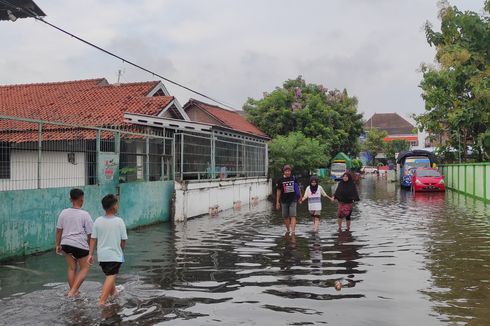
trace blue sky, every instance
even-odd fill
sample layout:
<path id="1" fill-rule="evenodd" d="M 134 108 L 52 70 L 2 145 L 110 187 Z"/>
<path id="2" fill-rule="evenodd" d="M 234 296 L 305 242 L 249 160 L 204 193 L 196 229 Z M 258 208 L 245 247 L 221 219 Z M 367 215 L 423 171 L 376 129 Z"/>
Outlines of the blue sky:
<path id="1" fill-rule="evenodd" d="M 359 108 L 367 117 L 375 112 L 399 112 L 406 117 L 410 114 L 423 112 L 424 106 L 418 86 L 421 76 L 419 70 L 420 64 L 433 62 L 434 51 L 425 41 L 423 25 L 427 19 L 438 27 L 437 0 L 307 0 L 303 1 L 275 0 L 167 0 L 157 1 L 83 0 L 35 0 L 44 11 L 49 21 L 159 73 L 240 108 L 248 97 L 261 98 L 263 91 L 270 91 L 287 79 L 301 75 L 309 82 L 319 83 L 329 88 L 345 88 L 359 99 Z M 123 70 L 122 82 L 156 80 L 153 76 L 137 70 L 31 19 L 0 23 L 0 84 L 29 83 L 106 77 L 110 82 L 116 82 L 118 69 Z M 483 0 L 453 0 L 449 2 L 463 10 L 481 11 Z M 194 95 L 167 84 L 172 94 L 183 104 Z"/>

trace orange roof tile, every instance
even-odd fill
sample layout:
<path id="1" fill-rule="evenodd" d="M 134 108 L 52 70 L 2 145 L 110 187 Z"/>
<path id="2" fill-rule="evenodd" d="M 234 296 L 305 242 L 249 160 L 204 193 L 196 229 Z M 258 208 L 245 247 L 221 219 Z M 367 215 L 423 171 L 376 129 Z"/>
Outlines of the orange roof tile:
<path id="1" fill-rule="evenodd" d="M 172 101 L 174 97 L 166 96 L 149 97 L 145 96 L 159 83 L 157 81 L 149 82 L 121 84 L 120 85 L 108 84 L 104 78 L 98 79 L 52 83 L 14 85 L 0 86 L 0 115 L 14 116 L 19 117 L 61 122 L 89 126 L 118 125 L 123 124 L 124 120 L 123 114 L 127 112 L 151 115 L 157 114 Z"/>
<path id="2" fill-rule="evenodd" d="M 158 85 L 159 81 L 119 84 L 110 84 L 103 78 L 96 79 L 48 83 L 12 85 L 0 86 L 0 115 L 34 119 L 94 127 L 109 126 L 125 126 L 124 117 L 125 112 L 153 115 L 160 113 L 175 97 L 169 96 L 155 96 L 151 97 L 145 96 Z M 37 130 L 30 124 L 15 121 L 0 120 L 0 129 L 21 130 Z M 59 129 L 59 126 L 51 125 L 44 125 L 43 129 Z M 26 142 L 29 133 L 25 133 L 21 138 Z M 53 139 L 57 139 L 59 135 L 52 134 Z"/>
<path id="3" fill-rule="evenodd" d="M 238 112 L 225 109 L 221 107 L 202 102 L 195 99 L 190 99 L 188 103 L 183 107 L 187 109 L 190 105 L 194 105 L 211 115 L 223 124 L 223 126 L 230 128 L 237 131 L 247 133 L 264 138 L 269 138 L 269 136 L 263 132 L 254 125 L 248 121 L 241 115 Z"/>

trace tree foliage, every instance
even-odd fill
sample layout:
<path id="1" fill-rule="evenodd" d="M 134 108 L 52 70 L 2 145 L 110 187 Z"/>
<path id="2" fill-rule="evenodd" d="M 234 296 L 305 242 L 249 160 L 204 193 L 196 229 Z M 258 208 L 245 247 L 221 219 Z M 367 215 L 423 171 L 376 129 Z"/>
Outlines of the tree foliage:
<path id="1" fill-rule="evenodd" d="M 484 160 L 489 161 L 490 159 L 490 130 L 489 128 L 486 132 L 481 135 L 480 136 L 480 142 L 484 152 Z"/>
<path id="2" fill-rule="evenodd" d="M 425 24 L 426 36 L 429 45 L 436 47 L 436 66 L 422 65 L 423 78 L 420 84 L 422 91 L 422 96 L 425 101 L 425 113 L 415 117 L 419 127 L 428 131 L 434 137 L 447 138 L 447 142 L 441 151 L 448 151 L 459 148 L 461 143 L 462 158 L 466 158 L 469 145 L 476 151 L 481 161 L 483 154 L 483 150 L 479 136 L 488 130 L 490 122 L 490 19 L 488 15 L 480 15 L 470 11 L 462 12 L 456 7 L 445 4 L 440 11 L 441 27 L 440 32 L 434 30 L 430 23 Z M 490 9 L 490 1 L 486 0 L 485 9 L 488 14 Z"/>
<path id="3" fill-rule="evenodd" d="M 386 158 L 389 160 L 395 161 L 396 157 L 395 158 L 396 153 L 399 153 L 403 151 L 407 151 L 410 150 L 410 144 L 407 140 L 401 139 L 396 139 L 386 143 L 385 148 Z"/>
<path id="4" fill-rule="evenodd" d="M 363 165 L 362 161 L 359 159 L 353 159 L 352 162 L 352 170 L 358 172 L 362 169 Z"/>
<path id="5" fill-rule="evenodd" d="M 375 156 L 379 153 L 385 151 L 385 143 L 384 138 L 388 136 L 388 133 L 385 131 L 381 131 L 376 128 L 371 128 L 366 135 L 366 139 L 363 145 L 363 150 L 367 152 L 372 159 L 371 165 L 372 163 L 373 165 Z"/>
<path id="6" fill-rule="evenodd" d="M 357 99 L 348 95 L 347 91 L 329 90 L 321 85 L 307 84 L 300 75 L 298 78 L 287 80 L 282 87 L 278 87 L 270 93 L 264 93 L 263 98 L 258 100 L 249 98 L 243 107 L 249 121 L 256 125 L 272 138 L 282 135 L 286 135 L 294 131 L 301 131 L 306 137 L 318 139 L 325 145 L 325 153 L 332 157 L 337 153 L 342 151 L 354 157 L 359 151 L 359 137 L 363 130 L 362 114 L 357 111 Z"/>
<path id="7" fill-rule="evenodd" d="M 277 136 L 271 141 L 269 146 L 270 166 L 270 171 L 272 176 L 276 177 L 280 176 L 282 169 L 285 164 L 291 164 L 296 173 L 307 173 L 312 170 L 316 169 L 320 166 L 324 166 L 332 159 L 326 153 L 326 145 L 321 143 L 319 140 L 305 137 L 304 133 L 298 132 L 293 132 L 288 134 L 288 136 Z"/>

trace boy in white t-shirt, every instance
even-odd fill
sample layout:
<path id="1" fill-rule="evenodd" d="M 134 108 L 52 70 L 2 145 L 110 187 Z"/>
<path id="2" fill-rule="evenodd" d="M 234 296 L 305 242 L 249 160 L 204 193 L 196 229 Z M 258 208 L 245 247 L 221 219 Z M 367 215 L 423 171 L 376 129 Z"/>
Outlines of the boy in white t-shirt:
<path id="1" fill-rule="evenodd" d="M 59 254 L 65 253 L 65 257 L 67 265 L 67 276 L 70 289 L 67 296 L 75 296 L 79 294 L 79 289 L 88 274 L 90 266 L 88 262 L 89 247 L 88 243 L 92 230 L 93 223 L 90 214 L 81 208 L 84 202 L 84 192 L 79 189 L 72 189 L 70 192 L 70 199 L 72 203 L 72 208 L 64 209 L 59 216 L 56 228 L 56 253 Z M 77 273 L 78 266 L 80 268 Z"/>
<path id="2" fill-rule="evenodd" d="M 123 250 L 128 239 L 125 224 L 123 220 L 115 215 L 118 210 L 118 200 L 115 195 L 109 194 L 102 199 L 102 205 L 105 211 L 105 215 L 97 218 L 94 223 L 90 243 L 90 251 L 88 260 L 91 265 L 96 244 L 97 246 L 97 259 L 106 277 L 99 301 L 99 305 L 105 304 L 110 295 L 114 296 L 117 295 L 116 285 L 116 277 L 124 260 Z"/>
<path id="3" fill-rule="evenodd" d="M 332 201 L 334 201 L 334 198 L 327 195 L 324 190 L 322 186 L 319 185 L 317 176 L 312 176 L 310 179 L 310 184 L 306 189 L 303 197 L 300 203 L 308 199 L 308 205 L 309 211 L 314 220 L 313 232 L 318 232 L 319 230 L 320 216 L 322 207 L 321 200 L 322 196 L 326 197 Z"/>

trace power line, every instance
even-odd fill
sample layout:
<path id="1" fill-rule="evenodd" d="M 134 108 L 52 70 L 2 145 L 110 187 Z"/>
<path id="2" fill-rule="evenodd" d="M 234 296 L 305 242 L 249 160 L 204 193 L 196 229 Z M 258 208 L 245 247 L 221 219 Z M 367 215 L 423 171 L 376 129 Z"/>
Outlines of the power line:
<path id="1" fill-rule="evenodd" d="M 31 10 L 27 8 L 23 8 L 15 6 L 15 5 L 4 0 L 0 0 L 0 4 L 1 3 L 10 7 L 13 9 L 22 11 L 30 17 L 42 22 L 47 25 L 63 33 L 76 39 L 81 42 L 86 44 L 96 49 L 120 60 L 124 63 L 126 63 L 168 82 L 207 99 L 231 109 L 236 110 L 233 106 L 197 91 L 178 82 L 174 81 L 159 74 L 153 71 L 135 63 L 99 46 L 76 35 L 67 31 L 66 30 L 51 23 L 38 16 Z"/>

